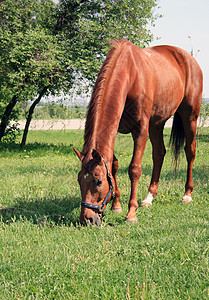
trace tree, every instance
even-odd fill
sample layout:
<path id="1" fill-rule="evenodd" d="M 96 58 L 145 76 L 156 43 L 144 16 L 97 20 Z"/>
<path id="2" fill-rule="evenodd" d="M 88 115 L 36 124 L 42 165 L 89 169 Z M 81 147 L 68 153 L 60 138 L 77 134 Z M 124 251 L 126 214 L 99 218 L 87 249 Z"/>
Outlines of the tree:
<path id="1" fill-rule="evenodd" d="M 4 110 L 1 116 L 0 141 L 14 109 L 18 104 L 32 99 L 33 103 L 29 112 L 27 126 L 30 122 L 35 106 L 46 93 L 57 94 L 60 90 L 69 91 L 74 79 L 74 75 L 86 78 L 93 82 L 108 50 L 108 45 L 107 41 L 113 38 L 126 38 L 142 47 L 148 44 L 152 37 L 151 33 L 147 28 L 147 24 L 154 21 L 157 17 L 153 10 L 156 6 L 158 0 L 101 0 L 61 0 L 57 6 L 52 0 L 0 0 L 0 90 L 5 93 L 0 92 L 0 102 Z M 24 134 L 23 145 L 26 139 Z"/>
<path id="2" fill-rule="evenodd" d="M 28 117 L 27 118 L 25 127 L 22 139 L 20 146 L 21 148 L 25 146 L 26 141 L 29 128 L 33 113 L 36 106 L 40 101 L 43 96 L 47 90 L 47 86 L 46 85 L 40 93 L 38 97 L 32 104 L 30 107 L 28 114 Z"/>
<path id="3" fill-rule="evenodd" d="M 0 100 L 7 103 L 5 110 L 1 117 L 0 134 L 0 140 L 4 134 L 7 125 L 12 111 L 17 102 L 30 100 L 37 98 L 44 93 L 56 93 L 61 88 L 64 75 L 71 62 L 65 57 L 61 42 L 57 38 L 52 31 L 56 23 L 54 14 L 55 10 L 55 5 L 53 1 L 35 0 L 8 0 L 1 3 L 0 10 L 0 50 L 1 54 L 0 65 L 0 89 L 4 91 L 4 95 L 0 94 L 1 98 Z"/>
<path id="4" fill-rule="evenodd" d="M 56 28 L 56 32 L 60 32 L 61 39 L 65 38 L 68 42 L 67 46 L 71 55 L 72 65 L 75 71 L 80 71 L 81 75 L 93 81 L 108 51 L 108 41 L 114 38 L 120 39 L 125 38 L 131 41 L 141 47 L 147 46 L 152 39 L 152 34 L 147 28 L 148 23 L 154 24 L 154 22 L 159 15 L 155 15 L 154 9 L 157 4 L 157 0 L 101 0 L 97 1 L 89 0 L 60 0 L 58 8 L 58 19 Z"/>

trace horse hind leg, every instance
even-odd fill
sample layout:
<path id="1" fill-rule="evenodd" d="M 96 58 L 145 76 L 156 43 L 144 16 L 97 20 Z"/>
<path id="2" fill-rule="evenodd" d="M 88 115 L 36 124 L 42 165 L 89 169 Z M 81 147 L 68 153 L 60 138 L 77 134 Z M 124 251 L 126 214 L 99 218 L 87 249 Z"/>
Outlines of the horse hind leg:
<path id="1" fill-rule="evenodd" d="M 120 193 L 117 183 L 117 177 L 118 165 L 118 161 L 116 157 L 115 158 L 115 154 L 113 157 L 112 170 L 112 174 L 115 181 L 115 191 L 114 189 L 115 197 L 113 199 L 111 210 L 116 213 L 118 213 L 118 214 L 122 212 L 122 209 L 119 201 Z"/>
<path id="2" fill-rule="evenodd" d="M 151 205 L 154 198 L 157 194 L 158 190 L 158 185 L 162 166 L 166 152 L 166 151 L 163 139 L 163 133 L 164 123 L 163 126 L 159 128 L 151 127 L 149 129 L 149 135 L 152 146 L 153 152 L 152 150 L 153 165 L 153 169 L 152 176 L 147 196 L 146 197 L 141 203 L 141 207 L 147 206 L 145 207 L 147 207 Z"/>
<path id="3" fill-rule="evenodd" d="M 184 130 L 186 139 L 186 144 L 184 148 L 186 156 L 187 162 L 187 177 L 185 187 L 185 193 L 182 199 L 182 203 L 185 204 L 191 202 L 192 200 L 191 194 L 194 188 L 192 176 L 193 167 L 193 163 L 195 159 L 196 145 L 195 136 L 196 134 L 197 120 L 195 120 L 191 121 L 187 119 L 187 123 L 185 118 L 183 122 L 184 126 Z"/>
<path id="4" fill-rule="evenodd" d="M 182 199 L 182 203 L 184 204 L 188 203 L 192 201 L 192 199 L 191 195 L 194 187 L 193 182 L 192 176 L 193 168 L 193 164 L 195 159 L 196 147 L 196 143 L 195 138 L 196 134 L 197 122 L 197 117 L 199 113 L 199 109 L 194 110 L 190 111 L 187 106 L 183 108 L 185 109 L 181 109 L 180 112 L 181 118 L 183 123 L 184 133 L 186 140 L 186 144 L 184 148 L 186 156 L 187 162 L 187 177 L 185 187 L 185 193 Z"/>

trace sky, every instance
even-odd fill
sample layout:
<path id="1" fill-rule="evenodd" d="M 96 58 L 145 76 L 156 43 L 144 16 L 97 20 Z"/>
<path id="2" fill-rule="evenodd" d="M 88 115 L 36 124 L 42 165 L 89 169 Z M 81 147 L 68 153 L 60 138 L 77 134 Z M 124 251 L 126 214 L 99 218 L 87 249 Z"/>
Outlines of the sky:
<path id="1" fill-rule="evenodd" d="M 151 30 L 154 35 L 154 39 L 150 46 L 167 44 L 177 46 L 184 49 L 190 53 L 193 48 L 194 56 L 202 69 L 203 73 L 203 95 L 205 98 L 209 98 L 209 0 L 158 0 L 159 8 L 155 11 L 164 16 L 155 22 L 156 26 L 151 28 Z"/>

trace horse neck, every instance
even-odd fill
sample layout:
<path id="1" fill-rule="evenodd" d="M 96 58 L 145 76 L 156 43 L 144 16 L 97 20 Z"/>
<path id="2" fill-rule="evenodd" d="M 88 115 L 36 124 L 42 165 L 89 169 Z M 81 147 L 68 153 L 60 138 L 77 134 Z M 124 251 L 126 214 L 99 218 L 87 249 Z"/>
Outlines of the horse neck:
<path id="1" fill-rule="evenodd" d="M 102 156 L 107 162 L 112 160 L 114 150 L 114 146 L 118 127 L 120 119 L 112 118 L 112 112 L 107 109 L 109 116 L 106 115 L 106 111 L 104 110 L 102 115 L 95 117 L 94 122 L 92 129 L 91 135 L 87 138 L 85 140 L 83 151 L 84 154 L 91 153 L 92 149 L 96 149 Z"/>
<path id="2" fill-rule="evenodd" d="M 121 85 L 124 85 L 124 81 L 118 84 L 118 81 L 116 82 L 117 86 L 112 83 L 112 88 L 109 88 L 105 93 L 101 103 L 100 104 L 99 110 L 93 112 L 90 108 L 87 117 L 85 131 L 85 140 L 84 144 L 83 153 L 90 153 L 92 149 L 96 149 L 103 157 L 107 162 L 112 160 L 113 156 L 115 140 L 120 120 L 124 107 L 127 93 L 124 93 L 125 89 L 120 89 Z"/>
<path id="3" fill-rule="evenodd" d="M 120 42 L 110 51 L 98 76 L 89 106 L 85 129 L 83 154 L 88 154 L 94 147 L 107 161 L 112 159 L 113 155 L 115 140 L 120 120 L 124 107 L 128 91 L 129 76 L 128 71 L 129 59 L 126 53 L 124 52 L 123 47 L 127 42 L 124 41 Z"/>

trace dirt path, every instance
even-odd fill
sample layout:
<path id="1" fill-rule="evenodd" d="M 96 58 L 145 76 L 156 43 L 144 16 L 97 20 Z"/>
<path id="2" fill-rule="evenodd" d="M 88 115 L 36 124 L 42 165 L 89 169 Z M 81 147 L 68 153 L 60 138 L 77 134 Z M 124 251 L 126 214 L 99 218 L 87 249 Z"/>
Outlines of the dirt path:
<path id="1" fill-rule="evenodd" d="M 85 124 L 85 120 L 83 119 L 73 119 L 69 120 L 32 120 L 30 126 L 30 130 L 58 130 L 77 129 L 84 129 Z M 20 121 L 18 121 L 19 125 L 19 129 L 24 129 L 25 123 L 24 119 Z M 172 127 L 172 118 L 171 118 L 166 122 L 165 127 Z M 206 122 L 205 127 L 209 127 L 209 117 Z"/>
<path id="2" fill-rule="evenodd" d="M 29 130 L 58 130 L 77 129 L 84 129 L 85 124 L 85 120 L 81 119 L 73 119 L 69 120 L 32 120 L 30 126 Z M 19 123 L 18 128 L 20 129 L 24 129 L 26 120 L 21 120 L 17 122 Z"/>

